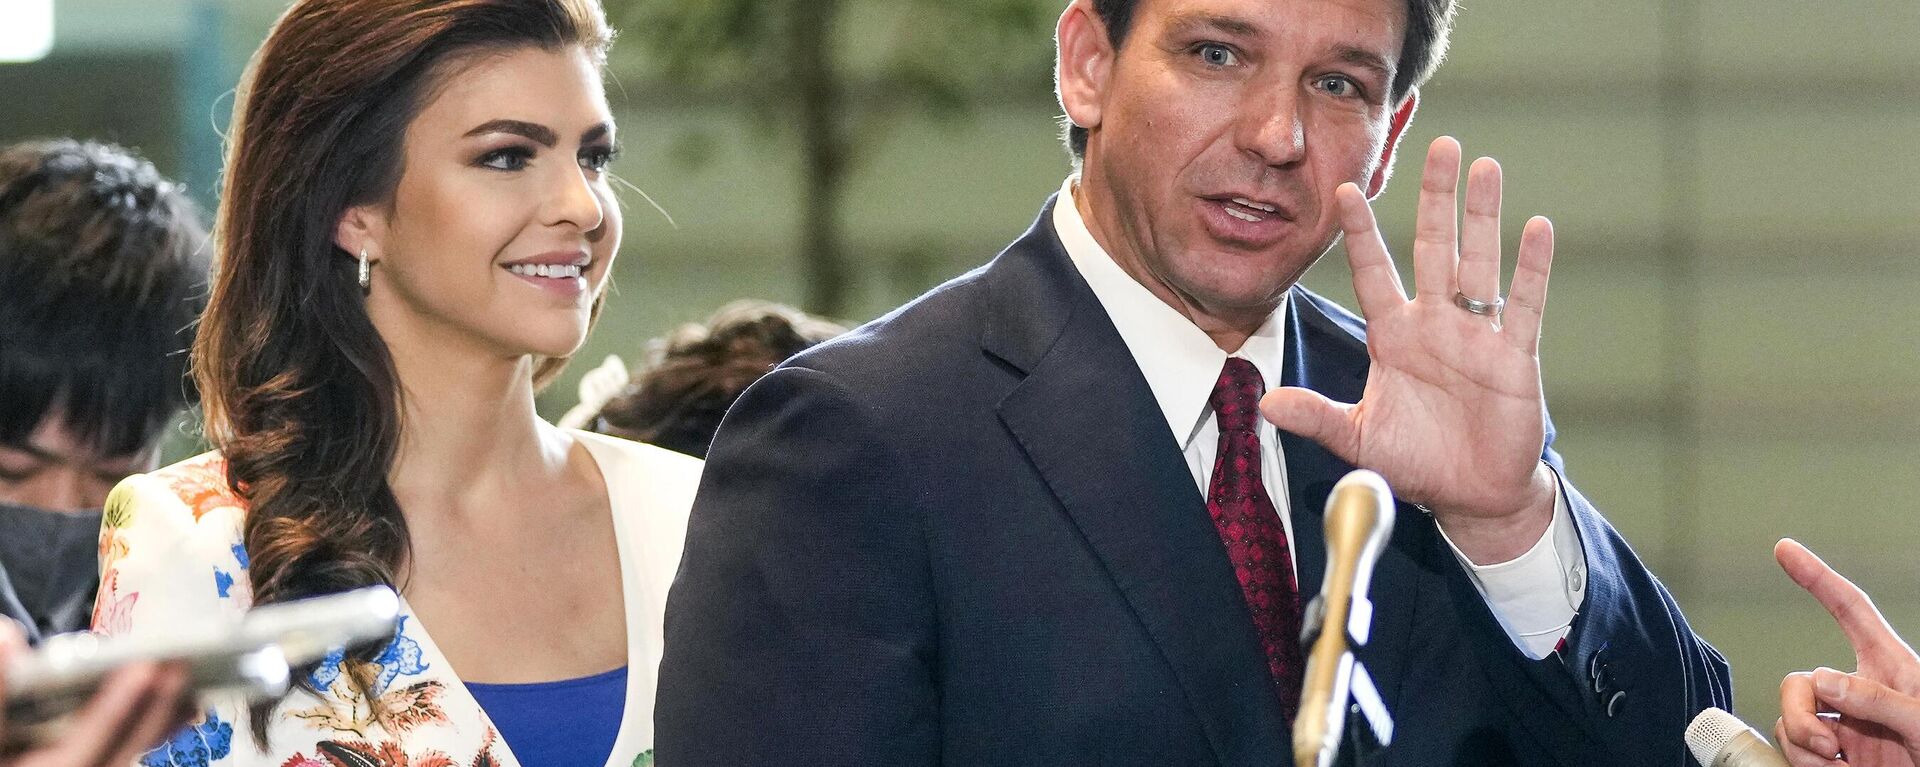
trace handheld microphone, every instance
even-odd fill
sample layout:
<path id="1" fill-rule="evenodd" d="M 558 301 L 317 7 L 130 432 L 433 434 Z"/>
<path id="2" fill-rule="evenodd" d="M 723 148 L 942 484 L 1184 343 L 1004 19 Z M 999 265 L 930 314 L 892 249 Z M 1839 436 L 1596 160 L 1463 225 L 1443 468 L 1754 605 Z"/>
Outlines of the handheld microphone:
<path id="1" fill-rule="evenodd" d="M 1327 563 L 1320 592 L 1306 610 L 1303 641 L 1310 642 L 1299 711 L 1293 724 L 1294 759 L 1297 767 L 1328 767 L 1338 755 L 1348 715 L 1349 699 L 1356 699 L 1375 739 L 1382 745 L 1390 741 L 1392 724 L 1364 668 L 1357 663 L 1351 650 L 1368 642 L 1373 609 L 1367 595 L 1374 567 L 1391 533 L 1395 517 L 1392 495 L 1384 479 L 1372 471 L 1357 470 L 1338 481 L 1329 497 L 1324 517 Z"/>
<path id="2" fill-rule="evenodd" d="M 1789 762 L 1755 730 L 1731 714 L 1716 707 L 1710 707 L 1701 711 L 1691 722 L 1685 732 L 1685 741 L 1694 759 L 1703 767 L 1789 767 Z"/>

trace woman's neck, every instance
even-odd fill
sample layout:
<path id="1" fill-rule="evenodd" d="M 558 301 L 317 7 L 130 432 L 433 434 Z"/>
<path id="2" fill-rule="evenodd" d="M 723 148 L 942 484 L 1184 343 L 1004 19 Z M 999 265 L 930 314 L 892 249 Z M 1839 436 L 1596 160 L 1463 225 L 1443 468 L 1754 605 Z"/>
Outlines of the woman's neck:
<path id="1" fill-rule="evenodd" d="M 389 333 L 384 330 L 400 386 L 401 438 L 389 481 L 397 500 L 410 517 L 420 513 L 462 513 L 497 506 L 515 487 L 522 492 L 564 475 L 571 443 L 564 433 L 543 422 L 536 412 L 531 378 L 534 361 L 530 356 L 492 352 L 452 339 L 433 339 L 422 333 Z"/>

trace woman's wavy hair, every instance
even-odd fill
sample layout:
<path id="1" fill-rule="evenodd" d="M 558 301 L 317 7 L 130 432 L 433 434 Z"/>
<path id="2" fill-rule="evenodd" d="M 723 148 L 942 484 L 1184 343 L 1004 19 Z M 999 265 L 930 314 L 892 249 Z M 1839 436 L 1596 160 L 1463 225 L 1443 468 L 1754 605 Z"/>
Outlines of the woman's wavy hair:
<path id="1" fill-rule="evenodd" d="M 335 245 L 336 225 L 351 206 L 389 204 L 402 171 L 405 130 L 443 83 L 477 55 L 529 46 L 552 51 L 580 45 L 602 65 L 612 35 L 598 0 L 298 0 L 280 17 L 254 56 L 237 93 L 214 235 L 218 259 L 210 299 L 194 348 L 194 374 L 203 398 L 207 437 L 226 459 L 228 482 L 249 507 L 242 530 L 255 606 L 380 584 L 392 585 L 409 552 L 407 527 L 388 482 L 401 431 L 399 384 L 388 349 L 369 320 L 356 275 L 356 257 Z M 538 360 L 535 385 L 550 382 L 567 359 Z M 254 737 L 263 744 L 268 706 L 253 712 Z M 354 655 L 367 661 L 376 647 Z"/>

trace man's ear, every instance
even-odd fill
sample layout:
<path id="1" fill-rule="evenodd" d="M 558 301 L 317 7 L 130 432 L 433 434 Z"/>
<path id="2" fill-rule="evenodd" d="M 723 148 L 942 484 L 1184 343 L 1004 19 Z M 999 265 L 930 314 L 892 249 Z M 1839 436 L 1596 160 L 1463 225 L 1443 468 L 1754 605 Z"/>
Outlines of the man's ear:
<path id="1" fill-rule="evenodd" d="M 1410 92 L 1401 105 L 1395 110 L 1377 167 L 1369 181 L 1366 194 L 1369 199 L 1377 198 L 1384 188 L 1391 175 L 1396 152 L 1401 140 L 1417 109 L 1419 93 L 1417 88 Z"/>
<path id="2" fill-rule="evenodd" d="M 1094 9 L 1091 0 L 1073 0 L 1061 16 L 1056 29 L 1057 50 L 1056 85 L 1059 98 L 1067 116 L 1074 125 L 1090 130 L 1099 127 L 1116 53 L 1105 24 Z"/>

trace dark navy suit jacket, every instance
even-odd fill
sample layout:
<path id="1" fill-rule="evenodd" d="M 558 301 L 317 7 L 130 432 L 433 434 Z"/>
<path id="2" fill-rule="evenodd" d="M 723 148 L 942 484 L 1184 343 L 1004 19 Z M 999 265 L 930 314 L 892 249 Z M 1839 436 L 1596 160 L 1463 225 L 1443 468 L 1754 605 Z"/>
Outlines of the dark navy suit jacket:
<path id="1" fill-rule="evenodd" d="M 726 418 L 710 454 L 670 601 L 656 710 L 658 765 L 1290 765 L 1290 739 L 1235 575 L 1177 445 L 1127 348 L 1056 238 L 1049 205 L 1031 230 L 993 261 L 852 334 L 796 357 L 751 387 Z M 1693 633 L 1670 596 L 1586 499 L 1562 484 L 1589 559 L 1589 586 L 1564 652 L 1538 662 L 1525 657 L 1502 630 L 1429 517 L 1406 505 L 1373 580 L 1374 640 L 1362 653 L 1397 721 L 1394 744 L 1369 765 L 1687 765 L 1681 731 L 1701 707 L 1731 705 L 1725 659 Z M 1284 380 L 1350 403 L 1360 397 L 1369 366 L 1360 319 L 1298 287 L 1287 304 Z M 1331 485 L 1351 468 L 1310 441 L 1282 434 L 1300 584 L 1318 586 L 1326 558 L 1320 516 Z M 1565 474 L 1551 449 L 1542 458 Z"/>

